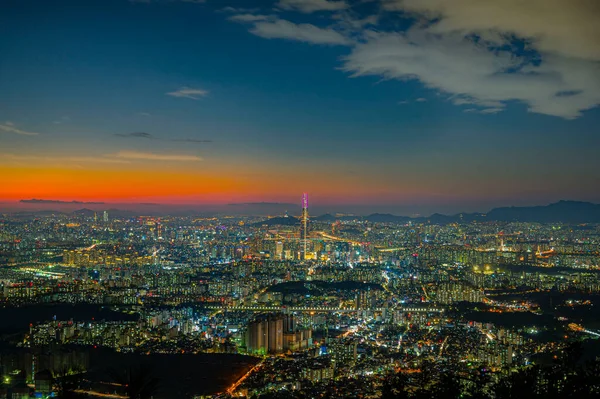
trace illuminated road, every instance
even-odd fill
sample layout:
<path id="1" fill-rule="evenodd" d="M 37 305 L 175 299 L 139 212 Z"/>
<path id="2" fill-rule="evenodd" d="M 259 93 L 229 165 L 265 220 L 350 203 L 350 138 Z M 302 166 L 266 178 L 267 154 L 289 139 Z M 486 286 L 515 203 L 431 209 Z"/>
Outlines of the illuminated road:
<path id="1" fill-rule="evenodd" d="M 593 331 L 587 329 L 582 326 L 575 323 L 570 323 L 568 326 L 571 330 L 580 332 L 584 332 L 588 334 L 593 335 L 597 337 L 600 337 L 600 333 Z"/>
<path id="2" fill-rule="evenodd" d="M 362 245 L 366 243 L 356 241 L 349 239 L 338 237 L 327 234 L 323 232 L 316 232 L 316 233 L 324 238 L 331 239 L 329 240 L 348 242 L 357 245 Z"/>
<path id="3" fill-rule="evenodd" d="M 446 346 L 449 336 L 446 336 L 446 337 L 443 342 L 440 348 L 439 357 L 441 357 Z"/>
<path id="4" fill-rule="evenodd" d="M 96 397 L 106 398 L 121 399 L 128 399 L 128 396 L 125 396 L 113 394 L 106 394 L 98 392 L 92 391 L 83 390 L 79 389 L 80 390 L 74 390 L 74 392 L 87 395 L 87 396 Z"/>
<path id="5" fill-rule="evenodd" d="M 410 248 L 401 247 L 393 248 L 388 248 L 376 247 L 376 249 L 380 252 L 395 252 L 402 251 L 406 251 Z"/>
<path id="6" fill-rule="evenodd" d="M 262 361 L 258 363 L 246 373 L 226 390 L 231 396 L 235 391 L 243 382 L 246 379 L 255 371 L 262 366 L 264 360 L 262 360 Z"/>

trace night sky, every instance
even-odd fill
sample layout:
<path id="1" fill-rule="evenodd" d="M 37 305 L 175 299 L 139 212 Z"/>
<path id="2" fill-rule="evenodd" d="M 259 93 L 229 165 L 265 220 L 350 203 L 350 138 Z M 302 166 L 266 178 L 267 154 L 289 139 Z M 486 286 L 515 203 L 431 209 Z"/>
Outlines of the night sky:
<path id="1" fill-rule="evenodd" d="M 239 202 L 299 202 L 302 192 L 309 192 L 313 204 L 425 213 L 484 210 L 501 205 L 545 204 L 562 199 L 600 202 L 600 2 L 596 0 L 384 0 L 338 1 L 317 0 L 241 1 L 213 0 L 3 0 L 0 4 L 0 202 L 31 198 L 67 200 L 180 204 L 213 204 Z"/>

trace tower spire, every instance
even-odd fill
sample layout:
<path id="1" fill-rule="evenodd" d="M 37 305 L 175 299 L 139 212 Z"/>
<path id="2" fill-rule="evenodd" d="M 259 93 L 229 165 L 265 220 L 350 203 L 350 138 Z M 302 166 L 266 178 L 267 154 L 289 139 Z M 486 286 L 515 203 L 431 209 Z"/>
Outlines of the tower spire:
<path id="1" fill-rule="evenodd" d="M 301 236 L 303 248 L 302 259 L 305 260 L 307 252 L 307 239 L 308 231 L 307 233 L 308 223 L 308 194 L 303 192 L 302 201 L 302 213 L 301 217 L 302 229 L 302 236 Z"/>

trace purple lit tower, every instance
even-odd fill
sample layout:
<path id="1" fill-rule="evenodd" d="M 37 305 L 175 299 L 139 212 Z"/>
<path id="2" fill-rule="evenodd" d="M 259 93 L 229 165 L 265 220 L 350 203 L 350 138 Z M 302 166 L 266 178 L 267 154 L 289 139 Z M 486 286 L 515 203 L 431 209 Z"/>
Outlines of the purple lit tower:
<path id="1" fill-rule="evenodd" d="M 301 236 L 303 248 L 302 257 L 303 260 L 306 259 L 307 248 L 308 230 L 308 194 L 303 192 L 302 201 L 301 227 Z"/>

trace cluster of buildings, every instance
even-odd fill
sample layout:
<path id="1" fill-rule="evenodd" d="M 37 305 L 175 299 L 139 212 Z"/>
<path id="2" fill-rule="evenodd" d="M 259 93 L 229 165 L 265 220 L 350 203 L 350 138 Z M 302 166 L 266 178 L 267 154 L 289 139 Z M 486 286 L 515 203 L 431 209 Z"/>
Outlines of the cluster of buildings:
<path id="1" fill-rule="evenodd" d="M 287 314 L 263 314 L 258 316 L 247 325 L 244 340 L 245 347 L 247 352 L 253 354 L 276 354 L 286 352 L 295 352 L 313 347 L 312 336 L 312 330 L 309 328 L 298 328 L 296 323 L 295 316 Z"/>
<path id="2" fill-rule="evenodd" d="M 346 215 L 309 216 L 308 198 L 304 196 L 299 217 L 285 216 L 272 218 L 235 216 L 207 217 L 136 217 L 96 212 L 34 216 L 4 215 L 0 216 L 0 304 L 7 309 L 64 304 L 110 309 L 118 315 L 108 320 L 64 316 L 22 323 L 22 336 L 8 344 L 30 352 L 59 347 L 104 348 L 120 352 L 145 354 L 234 353 L 256 357 L 261 364 L 226 394 L 261 394 L 284 389 L 311 396 L 327 391 L 343 396 L 350 388 L 364 396 L 381 394 L 382 378 L 392 372 L 416 373 L 429 363 L 440 369 L 453 368 L 467 376 L 479 372 L 482 367 L 500 375 L 528 365 L 541 353 L 553 354 L 570 341 L 595 337 L 584 309 L 593 310 L 595 294 L 600 293 L 600 226 L 572 226 L 560 224 L 478 222 L 444 223 Z M 25 370 L 25 382 L 35 384 L 35 360 L 10 360 L 2 353 L 3 376 Z M 85 369 L 88 363 L 72 360 Z M 20 384 L 12 385 L 16 393 Z"/>

